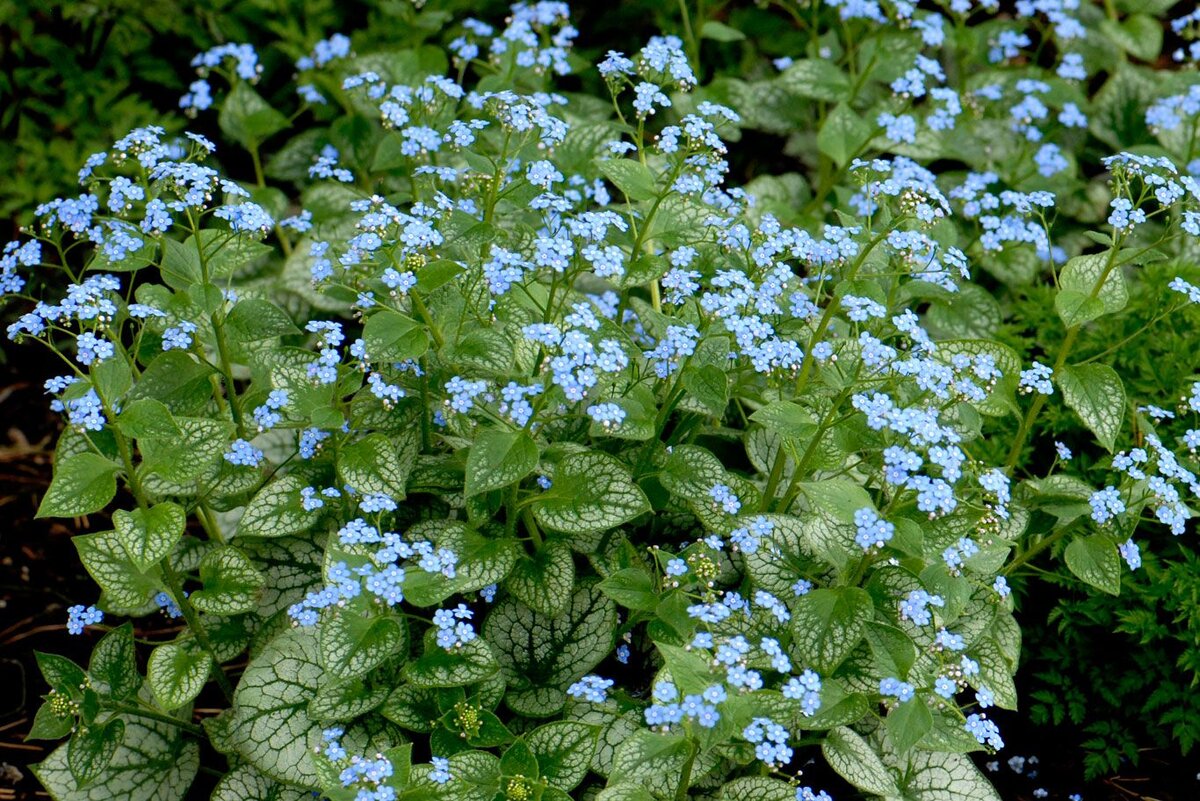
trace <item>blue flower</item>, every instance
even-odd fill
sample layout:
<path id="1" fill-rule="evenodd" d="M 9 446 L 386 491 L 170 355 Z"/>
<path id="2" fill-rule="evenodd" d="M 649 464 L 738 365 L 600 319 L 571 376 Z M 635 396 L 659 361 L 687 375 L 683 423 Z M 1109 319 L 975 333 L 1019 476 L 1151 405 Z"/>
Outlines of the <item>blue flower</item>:
<path id="1" fill-rule="evenodd" d="M 984 714 L 975 713 L 968 716 L 964 726 L 965 730 L 974 736 L 980 744 L 988 745 L 995 750 L 1001 750 L 1004 746 L 1004 742 L 1000 735 L 999 729 L 993 721 L 988 720 Z"/>
<path id="2" fill-rule="evenodd" d="M 571 685 L 567 691 L 568 695 L 596 704 L 603 704 L 607 699 L 607 690 L 614 685 L 614 681 L 594 675 L 587 675 Z"/>
<path id="3" fill-rule="evenodd" d="M 717 483 L 710 488 L 709 493 L 714 503 L 727 514 L 732 515 L 736 515 L 741 508 L 741 502 L 729 486 Z"/>
<path id="4" fill-rule="evenodd" d="M 249 442 L 243 439 L 237 439 L 231 444 L 230 448 L 224 455 L 225 460 L 231 464 L 240 466 L 257 467 L 265 457 L 263 451 L 255 447 Z"/>
<path id="5" fill-rule="evenodd" d="M 1116 488 L 1110 485 L 1093 493 L 1089 499 L 1089 503 L 1092 509 L 1091 517 L 1097 523 L 1102 524 L 1106 523 L 1125 512 L 1126 508 L 1125 504 Z"/>
<path id="6" fill-rule="evenodd" d="M 67 632 L 74 635 L 82 634 L 87 625 L 94 625 L 102 622 L 104 615 L 103 611 L 92 605 L 86 607 L 82 605 L 75 605 L 68 608 Z"/>
<path id="7" fill-rule="evenodd" d="M 894 524 L 882 519 L 875 510 L 869 507 L 865 507 L 856 511 L 853 516 L 856 527 L 855 541 L 864 551 L 876 547 L 881 548 L 894 537 L 895 528 Z"/>
<path id="8" fill-rule="evenodd" d="M 879 686 L 879 691 L 881 695 L 897 698 L 902 703 L 908 701 L 914 696 L 915 688 L 910 684 L 893 677 L 889 677 L 880 681 Z"/>
<path id="9" fill-rule="evenodd" d="M 453 777 L 450 772 L 450 764 L 449 759 L 441 757 L 433 756 L 430 761 L 433 769 L 429 775 L 429 779 L 440 785 L 443 785 L 451 781 Z"/>

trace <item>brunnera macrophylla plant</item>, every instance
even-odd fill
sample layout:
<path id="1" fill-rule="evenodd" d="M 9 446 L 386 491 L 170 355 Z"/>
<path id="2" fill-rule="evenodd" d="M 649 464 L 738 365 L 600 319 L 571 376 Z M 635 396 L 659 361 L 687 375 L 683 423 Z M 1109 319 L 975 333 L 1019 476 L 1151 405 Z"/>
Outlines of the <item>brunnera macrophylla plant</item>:
<path id="1" fill-rule="evenodd" d="M 1119 590 L 1121 556 L 1136 569 L 1135 527 L 1144 512 L 1181 531 L 1198 481 L 1185 465 L 1200 434 L 1146 433 L 1175 413 L 1154 407 L 1140 416 L 1143 446 L 1111 457 L 1117 477 L 1098 489 L 1072 470 L 1065 444 L 1048 474 L 1025 478 L 1023 458 L 1044 407 L 1060 397 L 1108 452 L 1125 433 L 1122 379 L 1100 361 L 1071 359 L 1082 331 L 1127 303 L 1130 265 L 1185 254 L 1199 227 L 1200 187 L 1186 172 L 1196 122 L 1190 94 L 1165 98 L 1151 112 L 1165 144 L 1104 159 L 1103 200 L 1079 200 L 1050 179 L 1078 168 L 1071 142 L 1088 123 L 1087 58 L 1071 50 L 1096 21 L 1064 3 L 984 22 L 991 73 L 962 74 L 971 39 L 948 44 L 944 30 L 976 12 L 830 3 L 816 18 L 833 37 L 765 82 L 816 109 L 817 181 L 765 176 L 750 188 L 728 185 L 728 144 L 770 114 L 767 104 L 722 102 L 746 87 L 698 85 L 695 40 L 656 35 L 638 51 L 580 65 L 566 5 L 516 5 L 503 27 L 463 20 L 445 48 L 355 53 L 352 37 L 333 35 L 296 63 L 297 111 L 278 111 L 254 88 L 263 70 L 251 45 L 224 45 L 199 55 L 183 109 L 216 117 L 228 142 L 140 127 L 85 163 L 79 195 L 44 203 L 28 236 L 4 249 L 2 281 L 9 300 L 29 307 L 8 332 L 64 366 L 45 388 L 66 422 L 40 515 L 74 517 L 112 509 L 112 529 L 74 538 L 101 597 L 70 609 L 69 630 L 102 632 L 88 666 L 41 654 L 49 691 L 32 736 L 68 740 L 35 770 L 57 801 L 184 798 L 200 766 L 202 742 L 220 778 L 213 799 L 478 800 L 828 799 L 799 769 L 815 753 L 861 792 L 890 799 L 998 798 L 966 754 L 1005 745 L 988 709 L 1017 707 L 1013 677 L 1021 642 L 1006 574 L 1068 536 L 1064 561 L 1088 585 Z M 1052 275 L 1064 336 L 1039 362 L 984 334 L 991 309 L 972 263 Z M 970 132 L 991 132 L 996 151 L 961 146 L 966 172 L 931 173 L 941 147 Z M 1003 67 L 1030 49 L 1029 24 L 1062 48 L 1060 65 Z M 566 95 L 558 77 L 595 68 L 610 96 Z M 181 620 L 174 639 L 135 639 L 133 621 L 152 614 Z M 232 181 L 218 168 L 225 148 L 249 153 L 254 181 Z M 274 152 L 262 149 L 306 114 L 312 125 Z M 1170 310 L 1200 296 L 1182 277 Z M 32 272 L 47 300 L 24 294 Z"/>

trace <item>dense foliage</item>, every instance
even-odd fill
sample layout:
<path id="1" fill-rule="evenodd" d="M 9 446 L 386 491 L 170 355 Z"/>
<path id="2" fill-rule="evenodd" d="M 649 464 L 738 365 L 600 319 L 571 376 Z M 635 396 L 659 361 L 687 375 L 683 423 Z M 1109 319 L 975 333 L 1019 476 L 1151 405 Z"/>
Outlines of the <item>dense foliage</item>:
<path id="1" fill-rule="evenodd" d="M 1200 228 L 1194 33 L 1200 13 L 1165 22 L 1167 4 L 983 3 L 911 4 L 852 1 L 684 11 L 678 27 L 629 50 L 582 59 L 566 4 L 514 5 L 505 20 L 466 19 L 439 7 L 390 6 L 394 29 L 315 37 L 290 67 L 242 42 L 204 49 L 179 107 L 221 137 L 141 126 L 84 161 L 75 193 L 38 206 L 25 236 L 4 248 L 0 279 L 15 314 L 8 333 L 64 364 L 46 389 L 66 423 L 40 516 L 77 517 L 112 508 L 112 529 L 74 538 L 101 598 L 70 609 L 69 630 L 102 632 L 88 666 L 41 654 L 49 691 L 32 736 L 68 740 L 35 771 L 55 799 L 182 799 L 205 758 L 219 799 L 565 799 L 827 799 L 799 770 L 814 755 L 866 795 L 922 801 L 997 797 L 968 754 L 1005 748 L 990 708 L 1016 709 L 1021 640 L 1010 583 L 1047 560 L 1047 581 L 1074 593 L 1053 615 L 1064 636 L 1040 646 L 1035 716 L 1097 726 L 1096 772 L 1136 755 L 1061 672 L 1092 631 L 1120 629 L 1179 657 L 1132 663 L 1120 683 L 1097 673 L 1098 694 L 1118 709 L 1132 696 L 1189 749 L 1196 633 L 1180 594 L 1193 592 L 1195 558 L 1182 538 L 1192 517 L 1200 398 L 1187 337 L 1200 282 L 1194 262 Z M 179 636 L 145 643 L 131 621 L 150 614 L 182 619 Z M 767 142 L 795 161 L 796 172 L 761 171 Z M 291 72 L 290 93 L 259 92 Z M 197 699 L 224 711 L 194 719 Z"/>

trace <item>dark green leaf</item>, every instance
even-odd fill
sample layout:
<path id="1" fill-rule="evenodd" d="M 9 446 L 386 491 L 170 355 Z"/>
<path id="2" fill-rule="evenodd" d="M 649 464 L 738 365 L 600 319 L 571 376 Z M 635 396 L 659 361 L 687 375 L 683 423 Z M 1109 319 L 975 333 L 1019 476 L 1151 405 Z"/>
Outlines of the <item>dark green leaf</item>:
<path id="1" fill-rule="evenodd" d="M 70 457 L 56 466 L 52 481 L 37 510 L 36 517 L 73 517 L 92 513 L 101 510 L 112 500 L 116 493 L 115 473 L 120 469 L 115 463 L 95 453 L 82 453 Z"/>

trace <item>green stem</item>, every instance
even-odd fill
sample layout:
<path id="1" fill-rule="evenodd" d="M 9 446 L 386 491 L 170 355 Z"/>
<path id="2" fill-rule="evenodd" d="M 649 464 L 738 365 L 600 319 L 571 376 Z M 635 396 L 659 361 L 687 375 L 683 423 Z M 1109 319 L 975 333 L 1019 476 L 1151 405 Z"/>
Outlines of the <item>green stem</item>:
<path id="1" fill-rule="evenodd" d="M 1069 527 L 1064 527 L 1057 530 L 1049 536 L 1042 539 L 1036 544 L 1018 556 L 1003 569 L 1004 575 L 1010 575 L 1017 569 L 1048 548 L 1053 544 L 1064 537 L 1070 531 Z"/>
<path id="2" fill-rule="evenodd" d="M 415 290 L 410 295 L 413 308 L 429 328 L 432 337 L 436 346 L 439 350 L 443 347 L 444 339 L 434 322 L 425 304 Z"/>
<path id="3" fill-rule="evenodd" d="M 689 55 L 689 59 L 696 71 L 697 78 L 700 74 L 699 63 L 699 45 L 692 27 L 687 0 L 678 0 L 678 6 L 681 14 L 683 29 Z"/>
<path id="4" fill-rule="evenodd" d="M 210 322 L 213 328 L 218 351 L 220 366 L 230 410 L 240 438 L 245 436 L 245 428 L 234 385 L 231 364 L 222 320 L 217 312 L 210 314 Z M 202 283 L 207 286 L 210 282 L 208 264 L 208 259 L 197 223 L 189 211 L 188 217 L 201 269 Z"/>
<path id="5" fill-rule="evenodd" d="M 146 718 L 175 726 L 197 737 L 203 737 L 205 733 L 202 727 L 186 722 L 165 714 L 135 706 L 124 704 L 105 704 L 112 710 L 118 712 Z"/>
<path id="6" fill-rule="evenodd" d="M 150 508 L 134 465 L 132 451 L 127 438 L 116 425 L 110 425 L 109 429 L 113 433 L 124 468 L 127 484 L 140 509 L 144 510 Z M 111 422 L 116 420 L 110 401 L 101 394 L 99 386 L 93 383 L 107 419 Z"/>
<path id="7" fill-rule="evenodd" d="M 518 484 L 515 483 L 510 486 L 506 503 L 506 532 L 509 537 L 515 536 L 518 518 Z"/>
<path id="8" fill-rule="evenodd" d="M 225 540 L 219 523 L 216 519 L 211 509 L 206 503 L 200 502 L 197 506 L 197 514 L 203 526 L 209 537 L 219 544 L 224 544 Z"/>
<path id="9" fill-rule="evenodd" d="M 699 745 L 697 741 L 689 738 L 689 754 L 681 770 L 679 783 L 675 795 L 675 801 L 686 801 L 696 758 L 699 751 Z"/>
<path id="10" fill-rule="evenodd" d="M 161 560 L 160 565 L 166 586 L 181 611 L 186 623 L 200 644 L 213 660 L 216 681 L 227 701 L 232 702 L 234 690 L 221 665 L 207 632 L 203 629 L 199 615 L 184 593 L 182 579 L 170 563 L 170 556 Z"/>
<path id="11" fill-rule="evenodd" d="M 215 312 L 211 318 L 216 340 L 221 371 L 226 385 L 230 412 L 238 431 L 239 436 L 244 438 L 246 433 L 242 414 L 234 386 L 231 361 L 223 325 L 223 323 Z"/>
<path id="12" fill-rule="evenodd" d="M 781 437 L 778 452 L 771 468 L 761 502 L 759 511 L 764 513 L 768 511 L 774 498 L 783 474 L 787 459 L 786 449 Z"/>
<path id="13" fill-rule="evenodd" d="M 523 509 L 521 514 L 527 530 L 534 542 L 535 546 L 539 551 L 542 549 L 544 542 L 531 508 L 527 506 Z"/>
<path id="14" fill-rule="evenodd" d="M 250 146 L 249 150 L 255 174 L 256 185 L 260 188 L 265 188 L 265 178 L 263 169 L 257 144 Z"/>

